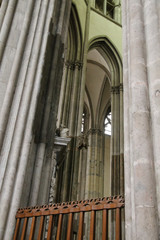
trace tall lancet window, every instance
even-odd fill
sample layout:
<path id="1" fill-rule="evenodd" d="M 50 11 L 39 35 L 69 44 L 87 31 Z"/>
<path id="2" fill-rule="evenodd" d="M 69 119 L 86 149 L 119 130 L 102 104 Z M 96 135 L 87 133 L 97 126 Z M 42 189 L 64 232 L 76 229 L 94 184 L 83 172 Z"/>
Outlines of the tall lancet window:
<path id="1" fill-rule="evenodd" d="M 104 133 L 107 135 L 111 135 L 111 122 L 112 118 L 111 109 L 110 107 L 107 112 L 106 116 L 104 120 Z"/>

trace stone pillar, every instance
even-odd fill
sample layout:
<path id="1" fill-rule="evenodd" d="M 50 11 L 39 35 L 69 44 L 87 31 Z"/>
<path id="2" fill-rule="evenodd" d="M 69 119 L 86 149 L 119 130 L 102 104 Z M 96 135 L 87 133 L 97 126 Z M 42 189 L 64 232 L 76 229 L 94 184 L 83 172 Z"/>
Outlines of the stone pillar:
<path id="1" fill-rule="evenodd" d="M 85 87 L 86 79 L 86 74 L 87 60 L 88 48 L 89 32 L 90 18 L 91 4 L 91 0 L 89 0 L 88 3 L 86 12 L 86 16 L 85 33 L 84 40 L 83 63 L 82 74 L 80 90 L 79 110 L 78 117 L 78 121 L 77 136 L 79 136 L 81 132 L 82 114 L 83 114 L 84 102 Z"/>
<path id="2" fill-rule="evenodd" d="M 61 90 L 58 109 L 58 114 L 57 119 L 58 117 L 57 123 L 57 127 L 60 128 L 62 122 L 63 116 L 63 112 L 65 97 L 65 92 L 67 79 L 68 71 L 68 64 L 66 63 L 64 64 L 63 73 L 62 81 Z"/>
<path id="3" fill-rule="evenodd" d="M 17 46 L 17 50 L 15 54 L 15 58 L 13 64 L 10 76 L 8 80 L 8 82 L 4 99 L 1 111 L 0 122 L 0 147 L 1 149 L 3 139 L 7 125 L 7 123 L 13 98 L 14 96 L 15 89 L 18 79 L 19 72 L 20 68 L 19 68 L 25 49 L 27 39 L 27 35 L 29 30 L 30 25 L 33 11 L 34 7 L 34 2 L 31 0 L 28 3 L 27 10 L 23 23 L 22 27 L 21 32 Z M 7 14 L 11 14 L 9 16 L 8 28 L 6 28 L 6 24 L 4 20 L 1 31 L 0 42 L 0 61 L 2 60 L 3 52 L 4 52 L 5 44 L 6 44 L 10 28 L 9 28 L 12 22 L 12 19 L 14 12 L 15 5 L 18 3 L 14 0 L 14 6 L 12 6 L 8 5 L 7 11 L 10 7 L 12 12 L 13 13 L 6 11 L 5 19 L 6 17 L 7 19 Z M 25 80 L 24 76 L 20 81 L 19 85 L 22 86 Z M 34 34 L 33 34 L 32 33 L 32 38 L 30 38 L 30 43 L 32 47 Z M 33 24 L 32 29 L 33 33 L 34 33 L 35 29 L 35 27 Z M 3 28 L 4 26 L 5 30 L 3 32 Z M 28 52 L 30 52 L 30 50 L 28 47 Z"/>
<path id="4" fill-rule="evenodd" d="M 68 145 L 67 150 L 66 156 L 64 164 L 64 168 L 63 175 L 62 184 L 61 197 L 60 201 L 62 202 L 66 202 L 72 200 L 70 199 L 71 193 L 70 195 L 72 180 L 72 164 L 73 166 L 72 159 L 73 143 L 73 141 L 70 141 L 72 142 Z"/>
<path id="5" fill-rule="evenodd" d="M 101 197 L 103 197 L 103 192 L 104 176 L 103 169 L 104 171 L 102 152 L 104 151 L 102 150 L 103 144 L 103 134 L 101 130 L 97 129 L 90 129 L 87 135 L 88 135 L 88 144 L 87 161 L 86 178 L 85 197 L 87 199 Z"/>
<path id="6" fill-rule="evenodd" d="M 122 76 L 120 79 L 120 84 L 119 88 L 120 92 L 120 98 L 119 103 L 120 101 L 119 105 L 120 109 L 119 115 L 120 113 L 119 117 L 120 121 L 120 130 L 119 128 L 120 134 L 120 139 L 119 137 L 120 141 L 120 193 L 123 197 L 124 195 L 124 126 L 123 121 L 124 123 L 123 118 L 124 113 L 123 102 L 123 89 Z M 121 76 L 123 75 L 121 74 L 120 74 Z"/>
<path id="7" fill-rule="evenodd" d="M 76 61 L 74 64 L 75 68 L 73 78 L 73 88 L 71 100 L 70 112 L 69 121 L 69 130 L 70 130 L 69 134 L 70 136 L 74 136 L 76 132 L 77 122 L 77 112 L 78 114 L 77 108 L 79 101 L 79 91 L 81 75 L 82 67 L 83 66 L 81 62 L 80 61 Z"/>
<path id="8" fill-rule="evenodd" d="M 1 28 L 5 14 L 8 6 L 9 0 L 3 1 L 3 5 L 2 2 L 2 0 L 0 2 L 0 8 L 1 6 L 0 13 L 1 13 L 0 16 L 0 30 Z"/>
<path id="9" fill-rule="evenodd" d="M 45 155 L 45 151 L 46 145 L 43 143 L 39 143 L 37 147 L 37 152 L 36 156 L 35 165 L 34 169 L 32 183 L 33 181 L 31 188 L 30 198 L 29 205 L 32 206 L 36 205 L 38 201 L 38 195 L 39 195 L 41 179 L 42 175 L 43 163 Z"/>
<path id="10" fill-rule="evenodd" d="M 85 199 L 99 198 L 103 197 L 104 193 L 104 169 L 103 148 L 103 134 L 101 130 L 99 129 L 90 129 L 87 134 L 88 136 L 88 144 L 86 164 L 86 176 L 85 195 Z M 101 240 L 102 229 L 101 231 L 102 222 L 102 218 L 101 213 L 98 213 L 96 217 L 97 230 L 96 231 L 96 239 L 100 238 Z M 86 229 L 86 234 L 89 233 L 85 236 L 89 236 L 90 226 L 90 217 L 87 215 L 85 219 Z"/>
<path id="11" fill-rule="evenodd" d="M 160 15 L 160 6 L 159 1 L 154 0 L 151 2 L 147 0 L 146 1 L 142 1 L 144 10 L 144 22 L 145 32 L 147 59 L 146 58 L 147 73 L 149 90 L 149 94 L 151 113 L 152 130 L 153 148 L 154 161 L 155 171 L 156 182 L 157 200 L 158 211 L 159 229 L 159 239 L 160 237 L 160 159 L 160 147 L 159 143 L 160 135 L 160 50 L 159 52 L 160 46 L 160 21 L 159 23 Z"/>
<path id="12" fill-rule="evenodd" d="M 45 135 L 42 142 L 40 140 L 40 145 L 43 145 L 43 151 L 36 156 L 38 156 L 52 152 L 54 139 L 51 137 L 55 135 L 55 127 L 57 108 L 57 103 L 59 96 L 59 92 L 61 81 L 61 75 L 63 64 L 63 51 L 70 12 L 71 1 L 62 0 L 60 4 L 55 4 L 55 0 L 39 0 L 33 1 L 11 0 L 7 6 L 2 26 L 5 30 L 1 36 L 1 46 L 3 49 L 4 39 L 6 39 L 4 52 L 2 48 L 1 54 L 2 58 L 1 65 L 2 68 L 0 86 L 2 86 L 5 81 L 6 89 L 1 88 L 2 92 L 0 101 L 1 111 L 0 127 L 1 141 L 1 155 L 0 168 L 1 184 L 0 207 L 0 214 L 4 215 L 0 222 L 0 239 L 4 240 L 12 239 L 15 223 L 15 215 L 20 203 L 24 186 L 24 181 L 27 170 L 27 166 L 29 159 L 29 154 L 32 147 L 31 144 L 35 144 L 35 126 L 38 121 L 35 116 L 39 105 L 38 98 L 40 92 L 43 91 L 42 86 L 43 78 L 49 90 L 49 95 L 46 102 L 50 104 L 45 105 L 41 110 L 47 113 L 48 118 L 44 125 L 44 129 L 40 129 L 40 135 Z M 46 65 L 48 66 L 46 58 L 48 51 L 50 54 L 50 59 L 49 64 L 50 68 L 46 78 Z M 54 22 L 57 22 L 57 28 L 52 28 L 52 18 L 54 14 Z M 47 138 L 47 152 L 44 148 Z M 12 10 L 14 16 L 9 16 Z M 34 168 L 34 158 L 31 166 Z M 41 171 L 37 175 L 40 179 Z M 53 38 L 56 46 L 54 49 Z M 8 68 L 5 67 L 8 62 Z M 14 54 L 10 54 L 13 50 Z M 55 103 L 55 108 L 52 107 Z M 55 9 L 56 14 L 53 13 Z M 7 25 L 8 29 L 5 29 Z M 50 84 L 48 87 L 48 81 Z M 43 134 L 47 132 L 47 135 Z"/>
<path id="13" fill-rule="evenodd" d="M 78 185 L 77 198 L 78 200 L 85 199 L 85 190 L 86 176 L 87 160 L 87 147 L 83 147 L 80 151 L 79 161 L 79 165 L 78 180 Z"/>
<path id="14" fill-rule="evenodd" d="M 107 0 L 104 0 L 103 5 L 103 12 L 105 16 L 107 12 Z"/>
<path id="15" fill-rule="evenodd" d="M 123 105 L 122 100 L 123 100 L 122 96 L 123 94 L 121 90 L 123 85 L 116 85 L 118 86 L 113 86 L 111 90 L 111 101 L 112 121 L 112 132 L 111 139 L 112 143 L 111 148 L 111 162 L 112 162 L 111 166 L 111 170 L 112 174 L 111 181 L 112 195 L 115 195 L 124 194 L 124 172 L 123 168 L 124 166 L 123 161 L 124 163 L 123 154 L 123 122 L 122 118 L 123 112 Z M 113 83 L 116 84 L 118 83 Z"/>
<path id="16" fill-rule="evenodd" d="M 156 32 L 156 27 L 155 22 L 151 24 L 149 17 L 153 14 L 153 19 L 157 22 L 156 7 L 153 12 L 153 6 L 157 1 L 144 1 L 137 0 L 133 1 L 129 1 L 123 0 L 123 38 L 124 92 L 124 151 L 125 163 L 125 201 L 126 239 L 147 239 L 145 240 L 153 239 L 158 240 L 157 203 L 155 173 L 159 169 L 153 168 L 156 162 L 155 159 L 159 157 L 155 155 L 155 137 L 153 129 L 154 129 L 154 123 L 151 117 L 154 111 L 152 111 L 152 107 L 156 105 L 152 105 L 153 102 L 156 103 L 157 99 L 155 91 L 150 91 L 151 85 L 159 82 L 159 81 L 155 74 L 155 79 L 148 71 L 154 67 L 154 74 L 159 71 L 155 62 L 156 57 L 159 53 L 156 44 L 160 44 L 156 34 L 154 36 L 154 31 Z M 151 57 L 153 52 L 154 50 L 154 58 Z M 159 126 L 155 131 L 159 132 Z M 152 102 L 148 99 L 153 97 Z M 150 36 L 150 42 L 148 38 L 145 37 Z M 153 36 L 155 37 L 153 41 L 151 40 Z M 148 85 L 148 79 L 151 84 Z M 150 94 L 154 92 L 152 96 Z M 149 47 L 151 47 L 149 52 Z"/>
<path id="17" fill-rule="evenodd" d="M 1 28 L 0 37 L 0 62 L 1 62 L 5 48 L 6 43 L 11 26 L 12 22 L 15 12 L 15 10 L 18 0 L 14 0 L 10 1 L 3 1 L 3 3 L 0 10 L 1 11 L 0 18 L 0 30 Z M 30 12 L 31 15 L 31 9 L 28 9 L 28 13 Z"/>
<path id="18" fill-rule="evenodd" d="M 4 239 L 10 239 L 12 235 L 14 226 L 14 219 L 16 211 L 19 205 L 22 190 L 29 151 L 31 138 L 32 138 L 32 129 L 36 107 L 37 96 L 39 92 L 40 84 L 39 79 L 40 69 L 36 72 L 38 65 L 38 61 L 40 63 L 39 67 L 42 66 L 42 60 L 43 59 L 39 60 L 40 53 L 40 49 L 42 45 L 42 34 L 44 29 L 44 25 L 46 21 L 46 15 L 48 11 L 48 2 L 44 2 L 44 7 L 40 8 L 40 4 L 38 0 L 35 10 L 34 8 L 35 13 L 40 11 L 40 15 L 41 19 L 37 26 L 37 32 L 35 32 L 35 27 L 33 24 L 31 30 L 35 34 L 32 38 L 33 53 L 30 52 L 30 48 L 26 50 L 30 53 L 32 57 L 29 64 L 27 60 L 25 63 L 29 65 L 27 75 L 25 82 L 20 82 L 15 92 L 13 101 L 6 133 L 5 138 L 3 144 L 2 152 L 9 154 L 7 156 L 2 154 L 1 163 L 4 163 L 4 158 L 5 156 L 6 167 L 2 184 L 0 201 L 1 207 L 0 211 L 3 216 L 3 220 L 0 224 L 0 238 L 3 239 L 4 231 L 8 226 L 9 228 L 5 234 Z M 30 0 L 29 5 L 30 12 L 34 5 Z M 10 102 L 11 99 L 8 92 L 6 92 L 6 97 Z M 9 150 L 6 140 L 10 142 Z M 30 17 L 27 14 L 26 19 Z M 21 101 L 19 102 L 19 97 L 21 97 Z M 35 17 L 33 21 L 37 20 Z M 31 18 L 28 23 L 28 25 L 31 20 Z M 29 27 L 27 24 L 27 30 Z M 19 56 L 18 52 L 17 54 L 18 58 Z M 35 74 L 36 74 L 37 72 L 37 79 Z M 8 84 L 12 84 L 10 81 Z M 32 97 L 32 91 L 34 95 Z M 32 107 L 29 105 L 32 103 Z M 51 6 L 53 10 L 53 6 L 51 5 Z M 22 68 L 25 66 L 23 64 Z M 4 106 L 6 102 L 4 101 Z M 17 65 L 14 67 L 17 68 Z M 29 12 L 25 13 L 29 14 Z"/>
<path id="19" fill-rule="evenodd" d="M 63 93 L 64 95 L 64 102 L 63 111 L 62 116 L 63 114 L 62 121 L 62 125 L 69 127 L 68 126 L 69 114 L 70 110 L 69 112 L 70 107 L 71 93 L 73 77 L 74 69 L 74 64 L 75 63 L 67 61 L 69 62 L 66 63 L 68 69 L 67 73 L 66 82 L 66 88 L 65 88 Z"/>

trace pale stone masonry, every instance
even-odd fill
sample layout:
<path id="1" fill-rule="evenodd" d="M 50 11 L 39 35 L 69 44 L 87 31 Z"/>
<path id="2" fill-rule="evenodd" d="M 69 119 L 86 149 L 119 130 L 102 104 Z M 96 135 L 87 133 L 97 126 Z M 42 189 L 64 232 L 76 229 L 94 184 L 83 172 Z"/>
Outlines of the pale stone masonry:
<path id="1" fill-rule="evenodd" d="M 0 213 L 3 217 L 0 221 L 0 239 L 12 239 L 15 221 L 15 215 L 21 201 L 27 203 L 29 200 L 27 195 L 28 185 L 26 189 L 23 188 L 26 173 L 29 169 L 28 176 L 28 180 L 32 178 L 32 172 L 37 176 L 35 190 L 31 195 L 30 203 L 35 204 L 36 195 L 40 192 L 41 168 L 37 168 L 39 172 L 35 172 L 34 168 L 33 159 L 37 154 L 37 159 L 42 160 L 46 154 L 47 165 L 43 167 L 43 171 L 45 167 L 46 191 L 49 191 L 50 182 L 47 180 L 51 173 L 49 163 L 51 162 L 50 151 L 49 135 L 48 138 L 48 150 L 46 150 L 46 142 L 44 136 L 36 147 L 35 142 L 35 136 L 32 131 L 34 126 L 34 121 L 38 98 L 42 82 L 42 75 L 45 80 L 49 79 L 50 86 L 54 85 L 57 90 L 56 95 L 54 92 L 54 101 L 56 105 L 58 94 L 58 79 L 61 79 L 61 71 L 57 74 L 52 66 L 52 74 L 44 75 L 43 69 L 49 54 L 47 53 L 46 46 L 50 43 L 50 52 L 53 51 L 53 42 L 55 43 L 54 56 L 50 64 L 56 66 L 56 61 L 59 67 L 63 67 L 63 48 L 66 37 L 67 23 L 69 19 L 70 7 L 70 1 L 62 1 L 60 2 L 52 0 L 31 0 L 27 1 L 19 0 L 12 0 L 10 1 L 2 1 L 1 10 L 0 55 L 1 68 L 0 72 L 1 76 L 0 85 L 0 105 L 1 109 L 0 126 L 0 144 L 1 150 L 0 173 L 0 184 L 1 188 L 0 203 Z M 45 116 L 49 115 L 44 124 L 51 129 L 51 120 L 53 111 L 49 111 L 51 107 L 48 103 L 48 112 Z M 48 101 L 51 102 L 54 88 L 52 86 L 48 95 Z M 48 202 L 47 194 L 44 194 L 40 201 Z M 57 83 L 51 80 L 55 73 L 57 76 Z M 59 55 L 55 54 L 58 49 Z M 56 44 L 56 39 L 58 39 L 58 44 Z M 41 165 L 40 160 L 37 164 Z M 55 29 L 54 23 L 57 24 Z M 52 139 L 55 139 L 53 134 Z"/>
<path id="2" fill-rule="evenodd" d="M 126 223 L 126 239 L 159 239 L 160 235 L 159 221 L 160 214 L 159 210 L 160 204 L 159 196 L 160 196 L 159 180 L 160 172 L 159 166 L 160 154 L 159 140 L 160 132 L 160 100 L 159 96 L 160 82 L 160 27 L 159 23 L 160 13 L 159 3 L 155 0 L 151 1 L 147 0 L 143 1 L 136 0 L 132 1 L 123 0 L 123 47 L 124 85 L 124 136 L 125 142 L 124 146 L 125 158 L 125 173 Z"/>
<path id="3" fill-rule="evenodd" d="M 154 0 L 64 0 L 0 0 L 0 217 L 0 240 L 11 240 L 13 236 L 17 208 L 36 204 L 40 205 L 60 201 L 81 200 L 85 198 L 103 197 L 104 194 L 111 195 L 125 195 L 125 232 L 123 227 L 123 239 L 130 240 L 160 240 L 160 0 Z M 104 121 L 108 108 L 112 113 L 112 134 L 105 136 L 104 131 Z M 114 218 L 110 217 L 110 239 L 113 239 Z M 98 216 L 98 233 L 101 237 L 101 220 Z M 87 217 L 85 221 L 86 233 L 90 232 Z M 123 51 L 121 42 L 122 24 L 123 26 Z M 82 114 L 84 114 L 84 124 L 82 132 Z M 124 215 L 121 222 L 124 223 Z"/>

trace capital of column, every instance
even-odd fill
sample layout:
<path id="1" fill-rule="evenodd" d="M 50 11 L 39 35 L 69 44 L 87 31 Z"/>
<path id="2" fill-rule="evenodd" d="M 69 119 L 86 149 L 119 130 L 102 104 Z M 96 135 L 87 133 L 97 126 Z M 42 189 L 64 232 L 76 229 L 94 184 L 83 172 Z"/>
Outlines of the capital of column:
<path id="1" fill-rule="evenodd" d="M 103 134 L 103 131 L 99 129 L 93 128 L 92 128 L 88 130 L 87 135 L 96 135 L 96 134 L 100 136 L 101 135 Z"/>
<path id="2" fill-rule="evenodd" d="M 70 61 L 66 61 L 65 64 L 66 68 L 73 70 L 75 69 L 75 65 L 74 62 Z"/>
<path id="3" fill-rule="evenodd" d="M 78 70 L 81 70 L 83 66 L 83 63 L 80 61 L 75 61 L 74 66 L 75 64 L 75 69 L 77 66 Z"/>
<path id="4" fill-rule="evenodd" d="M 70 61 L 66 61 L 65 64 L 66 67 L 72 70 L 75 70 L 75 68 L 78 68 L 78 70 L 81 70 L 83 66 L 83 63 L 80 61 L 74 61 L 76 62 Z"/>
<path id="5" fill-rule="evenodd" d="M 120 83 L 119 89 L 121 89 L 119 90 L 123 92 L 123 83 Z"/>
<path id="6" fill-rule="evenodd" d="M 123 90 L 123 84 L 121 83 L 120 85 L 116 86 L 112 86 L 111 89 L 111 93 L 115 94 L 119 94 L 121 90 L 122 92 Z"/>

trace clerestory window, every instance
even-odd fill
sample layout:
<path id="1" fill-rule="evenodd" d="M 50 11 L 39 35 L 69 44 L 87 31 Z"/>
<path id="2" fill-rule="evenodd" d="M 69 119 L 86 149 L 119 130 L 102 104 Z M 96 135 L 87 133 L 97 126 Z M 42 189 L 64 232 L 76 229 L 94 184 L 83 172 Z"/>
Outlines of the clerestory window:
<path id="1" fill-rule="evenodd" d="M 116 5 L 115 4 L 113 0 L 96 0 L 95 4 L 95 8 L 102 12 L 103 14 L 108 16 L 112 18 L 113 18 L 114 13 L 114 9 Z"/>

